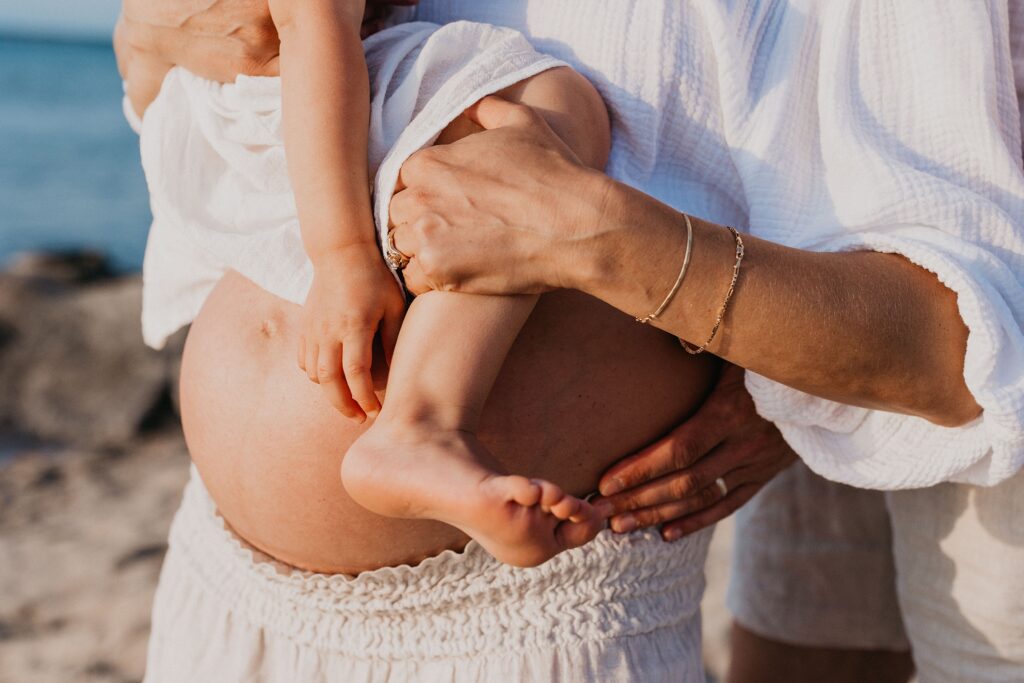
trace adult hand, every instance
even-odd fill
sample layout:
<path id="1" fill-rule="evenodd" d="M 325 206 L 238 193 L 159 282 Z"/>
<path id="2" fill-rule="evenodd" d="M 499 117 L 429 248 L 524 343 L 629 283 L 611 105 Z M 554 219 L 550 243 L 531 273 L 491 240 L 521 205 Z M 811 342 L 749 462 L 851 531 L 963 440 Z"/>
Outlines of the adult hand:
<path id="1" fill-rule="evenodd" d="M 547 124 L 543 117 L 528 106 L 512 103 L 492 95 L 466 111 L 466 117 L 485 130 L 453 143 L 426 148 L 410 157 L 404 165 L 390 207 L 396 247 L 412 259 L 404 272 L 406 283 L 413 293 L 436 290 L 491 294 L 535 293 L 572 285 L 564 279 L 573 272 L 573 252 L 590 236 L 575 227 L 584 224 L 596 229 L 599 221 L 583 219 L 588 207 L 600 205 L 601 174 L 584 166 Z"/>
<path id="2" fill-rule="evenodd" d="M 208 79 L 221 82 L 233 82 L 238 75 L 275 76 L 279 74 L 278 59 L 280 43 L 266 0 L 124 0 L 119 30 L 125 43 L 163 63 L 180 66 Z M 418 0 L 368 0 L 363 27 L 364 36 L 379 30 L 392 7 L 415 5 Z"/>
<path id="3" fill-rule="evenodd" d="M 798 459 L 775 426 L 756 414 L 753 402 L 744 385 L 744 370 L 736 366 L 726 365 L 714 389 L 697 412 L 665 438 L 616 464 L 602 476 L 599 488 L 604 495 L 593 502 L 609 518 L 614 531 L 621 532 L 661 524 L 663 538 L 671 541 L 713 524 L 731 515 L 777 474 Z M 720 477 L 728 490 L 724 496 L 716 482 Z"/>

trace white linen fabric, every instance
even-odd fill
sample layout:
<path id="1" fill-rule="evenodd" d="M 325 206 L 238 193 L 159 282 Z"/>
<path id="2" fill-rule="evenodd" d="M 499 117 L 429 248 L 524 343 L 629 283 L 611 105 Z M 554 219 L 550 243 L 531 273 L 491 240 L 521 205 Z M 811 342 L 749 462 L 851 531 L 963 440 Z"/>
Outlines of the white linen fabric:
<path id="1" fill-rule="evenodd" d="M 762 415 L 775 422 L 808 465 L 825 477 L 860 487 L 893 489 L 923 487 L 947 480 L 992 486 L 1024 467 L 1024 177 L 1021 170 L 1021 131 L 1009 47 L 1008 8 L 1005 0 L 923 2 L 778 0 L 707 2 L 692 0 L 507 0 L 488 4 L 477 0 L 422 0 L 417 17 L 433 22 L 466 19 L 510 26 L 523 32 L 540 50 L 564 59 L 593 81 L 611 109 L 614 136 L 608 173 L 681 210 L 787 245 L 818 251 L 871 250 L 897 253 L 935 274 L 956 293 L 961 317 L 970 330 L 963 377 L 984 413 L 967 427 L 943 428 L 916 417 L 844 405 L 809 395 L 748 372 L 747 384 Z"/>
<path id="2" fill-rule="evenodd" d="M 825 480 L 798 462 L 767 484 L 738 514 L 726 605 L 739 623 L 751 631 L 778 642 L 817 648 L 911 650 L 920 683 L 1020 683 L 1024 678 L 1024 548 L 1024 470 L 993 487 L 946 483 L 922 489 L 884 492 L 856 489 Z"/>
<path id="3" fill-rule="evenodd" d="M 1022 115 L 1020 121 L 1022 138 L 1024 138 L 1024 0 L 1009 0 L 1009 31 L 1011 55 L 1015 79 L 1018 107 Z"/>
<path id="4" fill-rule="evenodd" d="M 210 291 L 228 269 L 235 270 L 282 299 L 303 304 L 312 281 L 313 269 L 303 247 L 286 163 L 282 136 L 280 78 L 240 76 L 234 84 L 217 84 L 175 67 L 168 75 L 141 123 L 125 102 L 125 113 L 140 132 L 142 158 L 154 217 L 143 265 L 143 335 L 147 344 L 160 348 L 169 335 L 195 318 Z M 387 211 L 401 164 L 414 152 L 433 143 L 444 127 L 480 98 L 564 63 L 535 51 L 522 35 L 506 28 L 461 22 L 442 27 L 421 22 L 400 24 L 372 36 L 364 42 L 371 82 L 370 169 L 374 176 L 374 218 L 382 233 L 388 224 Z"/>
<path id="5" fill-rule="evenodd" d="M 710 528 L 674 544 L 665 544 L 654 530 L 618 536 L 606 530 L 587 546 L 562 553 L 540 567 L 523 570 L 500 564 L 473 541 L 462 554 L 450 550 L 414 566 L 389 567 L 352 576 L 307 573 L 276 561 L 245 543 L 226 527 L 194 468 L 175 518 L 155 600 L 145 683 L 261 681 L 267 683 L 315 683 L 333 681 L 492 683 L 499 681 L 625 681 L 696 683 L 704 681 L 700 645 L 700 600 L 704 587 L 703 565 L 711 533 Z"/>

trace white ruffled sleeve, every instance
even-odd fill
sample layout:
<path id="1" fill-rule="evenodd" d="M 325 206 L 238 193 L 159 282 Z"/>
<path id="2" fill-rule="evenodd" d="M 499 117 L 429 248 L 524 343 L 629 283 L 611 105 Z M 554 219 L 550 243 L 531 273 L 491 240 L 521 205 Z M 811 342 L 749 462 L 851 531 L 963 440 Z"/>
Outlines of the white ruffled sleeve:
<path id="1" fill-rule="evenodd" d="M 965 382 L 984 413 L 961 428 L 944 428 L 915 417 L 843 405 L 805 394 L 749 372 L 747 383 L 761 415 L 777 423 L 785 437 L 811 468 L 827 478 L 866 488 L 900 489 L 929 486 L 947 480 L 991 486 L 1024 468 L 1024 179 L 1021 169 L 1020 124 L 1010 55 L 1006 3 L 951 0 L 938 3 L 855 2 L 822 16 L 816 98 L 823 181 L 836 218 L 836 226 L 808 239 L 805 233 L 797 246 L 818 251 L 869 250 L 899 254 L 934 274 L 956 294 L 960 315 L 969 332 L 964 368 Z"/>

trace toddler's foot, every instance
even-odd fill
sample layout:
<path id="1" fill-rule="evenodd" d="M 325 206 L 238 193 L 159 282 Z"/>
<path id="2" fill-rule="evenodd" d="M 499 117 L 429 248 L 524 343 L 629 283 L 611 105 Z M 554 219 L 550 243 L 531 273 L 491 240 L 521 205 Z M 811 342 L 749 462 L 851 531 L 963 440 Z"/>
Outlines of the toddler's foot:
<path id="1" fill-rule="evenodd" d="M 604 520 L 589 503 L 565 493 L 554 483 L 513 475 L 502 475 L 488 465 L 493 459 L 471 433 L 455 430 L 450 431 L 393 425 L 379 421 L 350 447 L 342 463 L 342 480 L 347 491 L 359 504 L 376 513 L 390 517 L 435 519 L 455 526 L 476 540 L 499 561 L 518 566 L 536 566 L 565 550 L 582 545 L 594 538 L 604 525 Z"/>

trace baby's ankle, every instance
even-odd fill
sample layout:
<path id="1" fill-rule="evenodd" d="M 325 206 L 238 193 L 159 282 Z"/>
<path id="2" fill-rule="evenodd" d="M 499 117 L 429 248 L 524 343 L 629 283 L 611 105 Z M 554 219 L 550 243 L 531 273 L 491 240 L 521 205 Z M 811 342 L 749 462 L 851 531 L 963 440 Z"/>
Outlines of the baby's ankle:
<path id="1" fill-rule="evenodd" d="M 376 424 L 386 425 L 390 429 L 421 431 L 462 431 L 475 432 L 479 422 L 480 408 L 466 406 L 410 401 L 405 401 L 389 405 L 386 400 L 382 411 L 376 420 Z"/>

